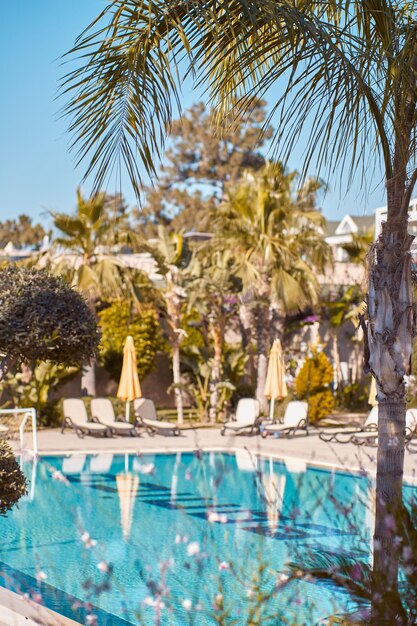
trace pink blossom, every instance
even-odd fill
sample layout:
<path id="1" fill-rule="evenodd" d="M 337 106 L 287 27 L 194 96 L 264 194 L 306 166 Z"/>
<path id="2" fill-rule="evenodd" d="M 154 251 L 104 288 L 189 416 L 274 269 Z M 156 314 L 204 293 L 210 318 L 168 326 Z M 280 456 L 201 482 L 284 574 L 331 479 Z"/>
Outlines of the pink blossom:
<path id="1" fill-rule="evenodd" d="M 222 561 L 219 565 L 219 571 L 225 570 L 229 570 L 230 568 L 230 564 L 228 562 Z"/>
<path id="2" fill-rule="evenodd" d="M 189 556 L 193 556 L 199 553 L 200 551 L 200 547 L 198 543 L 196 542 L 192 542 L 188 544 L 187 549 L 187 553 Z"/>

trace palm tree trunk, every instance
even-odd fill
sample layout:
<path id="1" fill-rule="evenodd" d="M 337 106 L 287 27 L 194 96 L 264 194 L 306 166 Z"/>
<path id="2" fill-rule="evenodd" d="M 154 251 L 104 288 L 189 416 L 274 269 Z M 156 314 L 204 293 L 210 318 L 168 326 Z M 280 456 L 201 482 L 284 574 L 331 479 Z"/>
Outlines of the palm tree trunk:
<path id="1" fill-rule="evenodd" d="M 81 381 L 81 385 L 82 395 L 85 395 L 95 397 L 96 395 L 96 379 L 95 364 L 95 360 L 93 360 L 89 363 L 84 363 L 82 368 Z"/>
<path id="2" fill-rule="evenodd" d="M 262 412 L 266 413 L 268 409 L 268 403 L 264 392 L 266 383 L 268 359 L 268 353 L 270 334 L 270 312 L 268 304 L 262 304 L 256 307 L 256 328 L 257 350 L 257 374 L 256 397 L 260 404 L 261 410 Z"/>
<path id="3" fill-rule="evenodd" d="M 367 341 L 369 368 L 376 378 L 379 407 L 375 527 L 374 540 L 373 589 L 371 624 L 376 626 L 405 624 L 398 592 L 398 570 L 400 546 L 397 537 L 397 521 L 402 505 L 402 491 L 405 433 L 405 396 L 404 375 L 409 374 L 410 369 L 414 328 L 414 318 L 411 281 L 411 261 L 410 248 L 413 237 L 407 233 L 407 215 L 399 218 L 400 211 L 395 212 L 393 217 L 389 209 L 387 222 L 383 224 L 383 230 L 373 249 L 374 259 L 369 278 Z"/>
<path id="4" fill-rule="evenodd" d="M 173 378 L 175 399 L 177 411 L 177 420 L 178 424 L 182 425 L 184 420 L 183 415 L 183 401 L 181 389 L 180 387 L 181 383 L 180 358 L 180 347 L 179 342 L 177 338 L 173 339 L 172 348 L 173 352 L 172 356 Z"/>
<path id="5" fill-rule="evenodd" d="M 338 345 L 337 328 L 332 331 L 332 354 L 334 373 L 334 378 L 335 392 L 339 387 L 339 385 L 342 379 L 341 375 L 340 360 Z"/>
<path id="6" fill-rule="evenodd" d="M 209 417 L 209 423 L 215 423 L 217 417 L 218 405 L 218 388 L 220 380 L 222 355 L 222 333 L 220 329 L 221 328 L 213 327 L 212 332 L 214 347 L 214 352 L 213 365 L 210 380 L 210 394 Z"/>

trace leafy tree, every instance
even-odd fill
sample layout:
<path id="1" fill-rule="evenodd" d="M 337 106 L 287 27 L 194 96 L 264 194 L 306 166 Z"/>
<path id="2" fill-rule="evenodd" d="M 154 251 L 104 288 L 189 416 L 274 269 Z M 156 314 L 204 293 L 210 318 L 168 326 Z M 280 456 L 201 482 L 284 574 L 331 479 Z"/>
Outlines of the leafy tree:
<path id="1" fill-rule="evenodd" d="M 95 320 L 82 296 L 69 287 L 62 278 L 53 276 L 42 270 L 18 268 L 12 264 L 0 271 L 0 354 L 4 355 L 1 365 L 0 379 L 4 377 L 11 364 L 18 361 L 29 362 L 47 360 L 53 363 L 71 365 L 79 365 L 83 360 L 90 359 L 95 355 L 99 341 L 99 335 Z"/>
<path id="2" fill-rule="evenodd" d="M 225 126 L 221 137 L 213 133 L 215 112 L 207 110 L 203 103 L 194 104 L 180 119 L 174 121 L 170 130 L 170 137 L 168 147 L 164 155 L 164 162 L 155 186 L 146 189 L 146 202 L 142 211 L 137 214 L 139 221 L 144 225 L 160 223 L 170 224 L 175 231 L 188 230 L 206 231 L 209 227 L 210 211 L 223 199 L 226 185 L 237 182 L 245 170 L 258 171 L 265 163 L 265 159 L 259 150 L 254 148 L 256 142 L 260 149 L 273 132 L 269 125 L 263 128 L 266 121 L 265 102 L 259 100 L 242 119 L 236 120 L 231 127 Z"/>
<path id="3" fill-rule="evenodd" d="M 126 212 L 121 198 L 117 196 L 113 198 L 99 192 L 88 199 L 84 199 L 79 189 L 77 195 L 77 208 L 74 216 L 53 212 L 53 222 L 60 235 L 54 239 L 52 248 L 48 253 L 48 258 L 42 257 L 40 262 L 49 266 L 55 272 L 59 274 L 84 295 L 89 303 L 91 310 L 95 312 L 98 301 L 108 298 L 132 297 L 135 293 L 133 273 L 119 257 L 116 252 L 126 245 L 135 245 L 137 237 L 128 225 Z M 84 364 L 82 384 L 88 395 L 95 395 L 95 368 L 94 361 L 91 365 Z"/>
<path id="4" fill-rule="evenodd" d="M 158 228 L 158 238 L 153 240 L 143 248 L 150 252 L 154 257 L 160 273 L 163 277 L 163 283 L 159 289 L 161 317 L 165 324 L 172 351 L 173 386 L 176 404 L 178 423 L 183 424 L 183 407 L 184 403 L 182 389 L 181 370 L 180 347 L 186 333 L 184 329 L 185 300 L 187 293 L 185 288 L 186 280 L 184 269 L 189 261 L 189 253 L 184 239 L 182 235 L 169 231 L 162 224 Z"/>
<path id="5" fill-rule="evenodd" d="M 119 300 L 112 303 L 98 313 L 99 323 L 102 333 L 100 345 L 100 358 L 114 380 L 119 380 L 123 361 L 123 349 L 127 335 L 131 335 L 134 340 L 137 356 L 138 375 L 141 380 L 153 369 L 157 353 L 164 349 L 165 345 L 162 336 L 157 314 L 154 307 L 150 305 L 142 305 L 139 310 L 134 310 L 129 302 Z"/>
<path id="6" fill-rule="evenodd" d="M 324 303 L 323 312 L 329 323 L 332 346 L 332 356 L 334 368 L 336 388 L 338 388 L 342 380 L 338 342 L 338 331 L 345 322 L 352 321 L 359 318 L 363 308 L 363 298 L 359 286 L 352 286 L 347 289 L 343 295 L 336 301 L 331 301 Z"/>
<path id="7" fill-rule="evenodd" d="M 221 408 L 219 404 L 219 392 L 222 381 L 222 370 L 223 350 L 226 332 L 231 320 L 237 317 L 238 311 L 238 299 L 236 294 L 242 289 L 241 281 L 232 273 L 233 263 L 233 257 L 230 251 L 218 250 L 209 242 L 201 246 L 195 251 L 193 260 L 190 267 L 192 278 L 189 285 L 189 307 L 195 307 L 206 324 L 213 348 L 213 354 L 209 378 L 209 404 L 208 411 L 209 421 L 214 423 Z"/>
<path id="8" fill-rule="evenodd" d="M 326 262 L 330 260 L 330 250 L 320 233 L 325 219 L 314 207 L 314 196 L 321 183 L 309 180 L 294 196 L 291 190 L 297 173 L 286 173 L 280 164 L 269 163 L 256 174 L 247 173 L 235 186 L 228 189 L 226 199 L 213 217 L 215 228 L 215 246 L 233 250 L 235 262 L 233 270 L 242 280 L 245 292 L 244 300 L 251 310 L 257 353 L 257 398 L 266 409 L 266 399 L 264 395 L 268 354 L 271 340 L 273 306 L 283 315 L 296 312 L 317 303 L 319 287 L 316 275 L 324 269 Z"/>
<path id="9" fill-rule="evenodd" d="M 8 219 L 0 224 L 0 247 L 4 247 L 9 242 L 11 242 L 18 248 L 30 246 L 39 249 L 44 239 L 45 235 L 50 235 L 50 231 L 47 232 L 41 224 L 37 223 L 34 224 L 32 218 L 25 214 L 21 214 L 15 219 Z"/>
<path id="10" fill-rule="evenodd" d="M 416 29 L 417 3 L 391 0 L 304 2 L 266 0 L 181 2 L 169 0 L 163 3 L 116 0 L 77 42 L 72 54 L 82 54 L 83 63 L 66 78 L 65 88 L 73 95 L 68 107 L 81 157 L 91 157 L 87 173 L 96 172 L 96 185 L 100 185 L 114 164 L 122 157 L 138 190 L 142 166 L 149 175 L 155 171 L 155 155 L 160 153 L 160 139 L 169 128 L 172 116 L 172 99 L 180 100 L 180 83 L 190 73 L 206 86 L 218 113 L 218 124 L 232 111 L 238 118 L 254 99 L 270 90 L 273 109 L 280 112 L 280 123 L 275 138 L 286 156 L 301 135 L 305 141 L 304 173 L 315 155 L 320 169 L 325 163 L 333 173 L 339 166 L 351 182 L 356 173 L 362 173 L 364 186 L 376 162 L 381 165 L 387 192 L 387 219 L 372 252 L 369 276 L 368 319 L 364 324 L 368 344 L 366 352 L 367 366 L 376 379 L 379 405 L 377 492 L 374 564 L 375 598 L 394 595 L 398 584 L 398 548 L 393 531 L 385 522 L 388 508 L 401 506 L 405 432 L 405 376 L 409 374 L 415 324 L 411 282 L 411 237 L 407 230 L 408 207 L 417 178 L 416 145 L 417 132 Z M 379 603 L 374 600 L 371 625 L 404 623 L 394 602 Z"/>
<path id="11" fill-rule="evenodd" d="M 6 515 L 20 499 L 23 496 L 27 493 L 27 485 L 25 477 L 15 456 L 8 443 L 4 441 L 0 441 L 0 515 Z"/>
<path id="12" fill-rule="evenodd" d="M 329 386 L 333 379 L 333 368 L 324 352 L 320 352 L 313 348 L 311 356 L 306 359 L 297 376 L 295 382 L 295 390 L 298 397 L 303 400 L 307 400 L 308 404 L 308 416 L 310 423 L 316 423 L 321 419 L 331 414 L 334 406 L 333 396 L 329 388 Z"/>

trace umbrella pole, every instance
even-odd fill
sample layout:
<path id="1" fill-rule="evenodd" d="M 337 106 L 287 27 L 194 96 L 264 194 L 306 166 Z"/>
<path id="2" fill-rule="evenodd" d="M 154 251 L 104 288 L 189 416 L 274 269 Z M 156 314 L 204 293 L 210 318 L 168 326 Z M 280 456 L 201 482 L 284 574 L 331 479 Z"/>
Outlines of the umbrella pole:
<path id="1" fill-rule="evenodd" d="M 271 398 L 270 403 L 270 416 L 269 416 L 271 421 L 273 421 L 274 417 L 274 407 L 275 399 L 273 398 Z"/>
<path id="2" fill-rule="evenodd" d="M 126 412 L 125 416 L 126 422 L 130 422 L 130 403 L 128 400 L 126 403 Z"/>

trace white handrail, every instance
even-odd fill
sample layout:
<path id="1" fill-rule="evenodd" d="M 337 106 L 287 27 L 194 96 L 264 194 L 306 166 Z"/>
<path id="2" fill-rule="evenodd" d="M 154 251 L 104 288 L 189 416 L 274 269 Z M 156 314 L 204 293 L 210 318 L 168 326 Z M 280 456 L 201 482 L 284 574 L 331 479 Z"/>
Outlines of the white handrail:
<path id="1" fill-rule="evenodd" d="M 36 408 L 17 408 L 15 409 L 0 409 L 0 414 L 26 414 L 22 421 L 19 428 L 21 449 L 23 449 L 24 435 L 24 429 L 29 418 L 31 418 L 32 422 L 33 440 L 33 452 L 36 456 L 38 452 L 37 439 L 37 425 Z"/>

